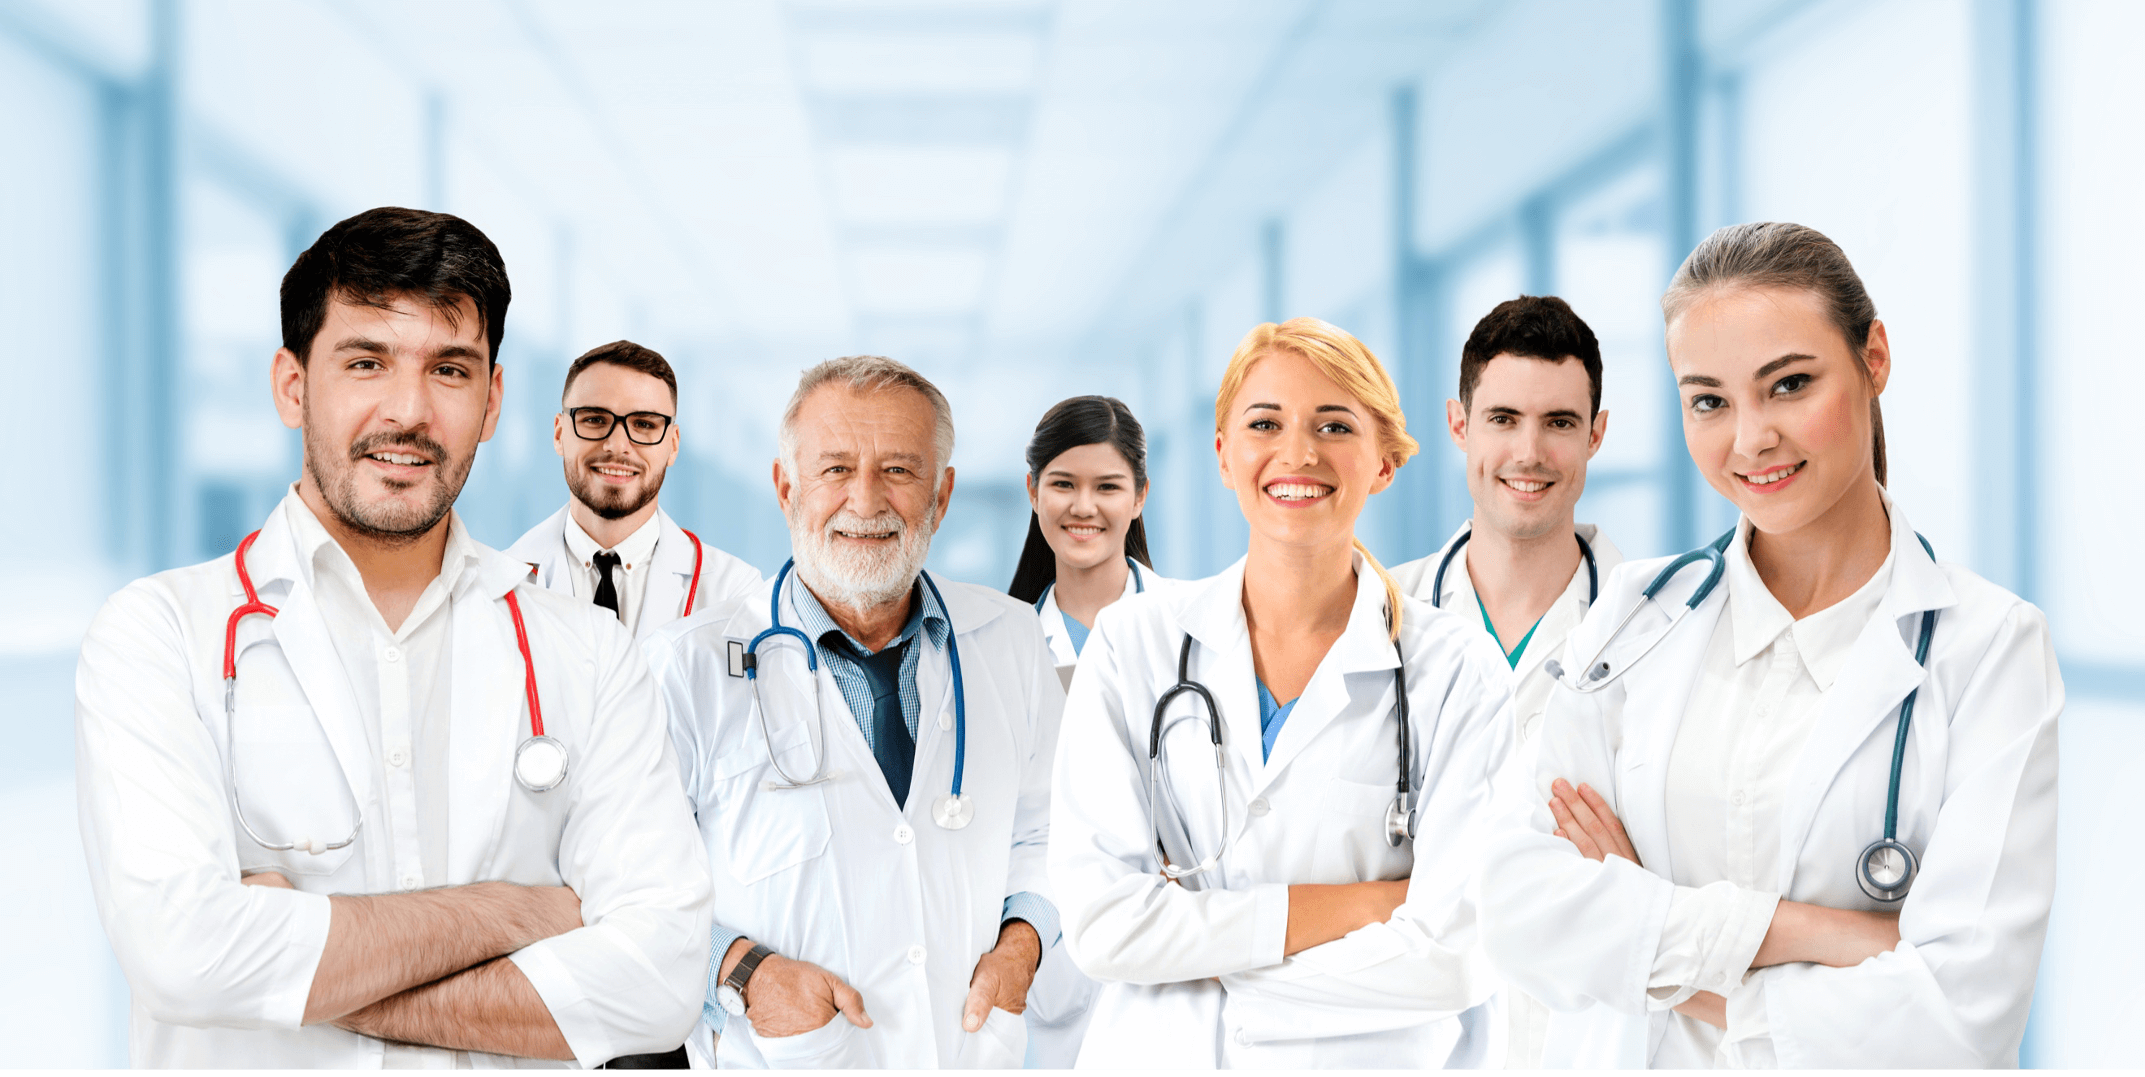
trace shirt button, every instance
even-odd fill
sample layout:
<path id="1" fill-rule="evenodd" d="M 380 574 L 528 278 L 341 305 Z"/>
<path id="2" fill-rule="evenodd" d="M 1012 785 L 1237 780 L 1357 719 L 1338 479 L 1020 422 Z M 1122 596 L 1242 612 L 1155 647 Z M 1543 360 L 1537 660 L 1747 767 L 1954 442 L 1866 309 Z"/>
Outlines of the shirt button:
<path id="1" fill-rule="evenodd" d="M 1737 790 L 1732 795 L 1731 799 L 1733 804 L 1739 806 L 1744 805 L 1746 798 L 1745 792 L 1741 790 Z"/>
<path id="2" fill-rule="evenodd" d="M 1754 713 L 1757 718 L 1764 718 L 1768 716 L 1770 712 L 1770 705 L 1762 704 L 1755 708 Z"/>
<path id="3" fill-rule="evenodd" d="M 401 888 L 406 891 L 413 891 L 420 888 L 422 884 L 422 878 L 418 873 L 404 873 L 400 881 Z"/>
<path id="4" fill-rule="evenodd" d="M 404 767 L 409 761 L 409 752 L 406 745 L 399 743 L 391 747 L 387 757 L 390 764 L 395 767 Z"/>
<path id="5" fill-rule="evenodd" d="M 383 650 L 382 655 L 383 660 L 391 663 L 399 661 L 401 654 L 398 648 L 392 647 L 388 647 Z"/>
<path id="6" fill-rule="evenodd" d="M 1261 797 L 1253 800 L 1248 804 L 1248 811 L 1255 816 L 1263 816 L 1269 813 L 1270 805 L 1265 798 Z"/>
<path id="7" fill-rule="evenodd" d="M 952 729 L 953 721 L 951 716 L 946 714 L 941 714 L 938 719 L 938 727 L 943 731 Z"/>
<path id="8" fill-rule="evenodd" d="M 898 843 L 906 845 L 912 843 L 914 836 L 914 830 L 906 824 L 901 824 L 896 827 L 893 834 L 894 840 Z"/>
<path id="9" fill-rule="evenodd" d="M 921 945 L 912 945 L 907 952 L 907 959 L 912 965 L 922 965 L 926 959 L 927 953 L 925 948 Z"/>

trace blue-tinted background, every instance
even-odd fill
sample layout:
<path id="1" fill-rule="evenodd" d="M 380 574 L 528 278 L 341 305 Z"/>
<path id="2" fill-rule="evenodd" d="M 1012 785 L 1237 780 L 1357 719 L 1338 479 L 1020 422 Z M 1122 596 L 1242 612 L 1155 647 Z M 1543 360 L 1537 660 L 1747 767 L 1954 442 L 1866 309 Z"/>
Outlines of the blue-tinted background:
<path id="1" fill-rule="evenodd" d="M 1025 526 L 1020 459 L 1035 418 L 1060 397 L 1097 391 L 1124 397 L 1149 426 L 1156 566 L 1172 577 L 1209 574 L 1241 551 L 1242 520 L 1213 475 L 1211 390 L 1235 342 L 1254 322 L 1311 313 L 1353 330 L 1392 366 L 1427 449 L 1368 513 L 1364 534 L 1388 563 L 1428 553 L 1465 515 L 1465 489 L 1439 421 L 1464 333 L 1493 303 L 1522 291 L 1564 294 L 1602 337 L 1612 424 L 1580 511 L 1635 557 L 1685 549 L 1732 518 L 1686 463 L 1660 348 L 1658 291 L 1695 238 L 1723 222 L 1788 218 L 1826 230 L 1854 257 L 1890 327 L 1898 368 L 1885 401 L 1895 493 L 1936 546 L 2048 610 L 2066 676 L 2062 880 L 2026 1059 L 2037 1064 L 2136 1065 L 2145 936 L 2133 913 L 2145 866 L 2117 793 L 2145 756 L 2145 517 L 2131 456 L 2145 382 L 2135 326 L 2145 244 L 2145 7 L 2126 0 L 1008 0 L 1004 2 L 434 3 L 0 0 L 0 362 L 18 449 L 0 540 L 0 678 L 10 702 L 1 757 L 0 1066 L 122 1063 L 125 995 L 84 881 L 72 790 L 71 674 L 78 637 L 104 596 L 132 576 L 225 553 L 296 476 L 298 444 L 266 399 L 281 271 L 328 223 L 380 203 L 446 209 L 477 222 L 504 250 L 517 291 L 503 351 L 509 410 L 461 502 L 479 537 L 503 546 L 563 500 L 548 424 L 565 362 L 591 345 L 629 336 L 679 367 L 685 452 L 663 501 L 700 534 L 771 571 L 787 541 L 768 484 L 776 411 L 803 365 L 859 350 L 895 355 L 941 383 L 957 410 L 961 482 L 933 561 L 947 575 L 1003 586 Z"/>

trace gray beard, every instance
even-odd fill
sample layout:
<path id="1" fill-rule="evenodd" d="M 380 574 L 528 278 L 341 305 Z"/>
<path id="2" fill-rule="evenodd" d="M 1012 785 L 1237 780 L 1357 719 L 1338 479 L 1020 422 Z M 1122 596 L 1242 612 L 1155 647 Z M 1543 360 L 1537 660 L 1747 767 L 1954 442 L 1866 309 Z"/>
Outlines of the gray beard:
<path id="1" fill-rule="evenodd" d="M 937 509 L 935 495 L 925 509 L 924 522 L 913 527 L 896 515 L 870 520 L 844 513 L 831 518 L 824 529 L 815 530 L 793 518 L 789 520 L 797 576 L 823 601 L 855 610 L 877 609 L 904 600 L 927 560 Z M 831 533 L 840 522 L 840 530 L 883 529 L 888 519 L 899 520 L 899 543 L 895 550 L 886 554 L 846 553 L 835 549 Z"/>

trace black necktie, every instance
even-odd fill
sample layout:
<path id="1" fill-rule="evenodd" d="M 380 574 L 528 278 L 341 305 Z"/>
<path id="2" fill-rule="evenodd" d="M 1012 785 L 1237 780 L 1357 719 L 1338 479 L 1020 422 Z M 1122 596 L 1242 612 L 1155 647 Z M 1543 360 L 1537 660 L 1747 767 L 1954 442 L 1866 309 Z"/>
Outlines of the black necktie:
<path id="1" fill-rule="evenodd" d="M 616 552 L 605 551 L 596 553 L 593 560 L 600 575 L 594 597 L 594 603 L 608 609 L 623 619 L 617 590 L 612 573 L 622 560 Z"/>
<path id="2" fill-rule="evenodd" d="M 870 720 L 873 752 L 897 805 L 904 806 L 911 782 L 915 743 L 908 729 L 902 709 L 899 676 L 908 642 L 904 642 L 867 655 L 843 643 L 848 655 L 864 675 L 873 695 L 873 713 Z"/>

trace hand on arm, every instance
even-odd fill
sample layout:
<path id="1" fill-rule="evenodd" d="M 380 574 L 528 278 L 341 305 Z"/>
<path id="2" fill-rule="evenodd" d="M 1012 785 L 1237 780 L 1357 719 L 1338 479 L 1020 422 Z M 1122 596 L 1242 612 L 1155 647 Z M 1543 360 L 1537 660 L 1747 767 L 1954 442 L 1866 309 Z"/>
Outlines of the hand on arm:
<path id="1" fill-rule="evenodd" d="M 385 1040 L 444 1048 L 550 1060 L 573 1060 L 575 1056 L 535 988 L 511 960 L 497 958 L 448 977 L 400 993 L 356 1011 L 334 1022 L 340 1028 Z"/>
<path id="2" fill-rule="evenodd" d="M 329 935 L 309 991 L 304 1017 L 305 1024 L 338 1021 L 380 1001 L 458 973 L 582 925 L 578 897 L 567 887 L 528 887 L 490 882 L 403 894 L 332 897 Z M 287 880 L 274 872 L 247 875 L 241 882 L 251 885 L 290 888 Z"/>
<path id="3" fill-rule="evenodd" d="M 1781 899 L 1774 912 L 1773 919 L 1751 965 L 1753 969 L 1788 963 L 1803 962 L 1847 968 L 1894 948 L 1899 940 L 1897 912 L 1843 910 Z M 1584 857 L 1598 861 L 1612 853 L 1636 863 L 1640 863 L 1624 829 L 1604 798 L 1584 782 L 1575 789 L 1560 778 L 1552 784 L 1551 811 L 1558 825 L 1556 834 L 1572 842 Z M 1721 1028 L 1726 1028 L 1726 1003 L 1722 995 L 1702 990 L 1674 1008 L 1678 1012 Z"/>
<path id="4" fill-rule="evenodd" d="M 993 1007 L 1017 1015 L 1024 1012 L 1029 988 L 1042 957 L 1042 946 L 1037 930 L 1026 921 L 1016 919 L 1003 922 L 997 944 L 978 960 L 963 1011 L 963 1030 L 973 1033 L 980 1030 Z"/>
<path id="5" fill-rule="evenodd" d="M 859 1028 L 873 1027 L 859 992 L 826 969 L 811 963 L 770 954 L 761 961 L 745 988 L 746 1015 L 756 1036 L 777 1038 L 798 1035 L 824 1027 L 839 1014 Z M 719 980 L 725 980 L 754 944 L 747 938 L 738 938 L 722 958 Z"/>
<path id="6" fill-rule="evenodd" d="M 1387 921 L 1407 897 L 1408 880 L 1395 880 L 1339 884 L 1297 884 L 1288 886 L 1288 916 L 1283 954 L 1290 955 L 1341 938 L 1361 927 Z"/>

